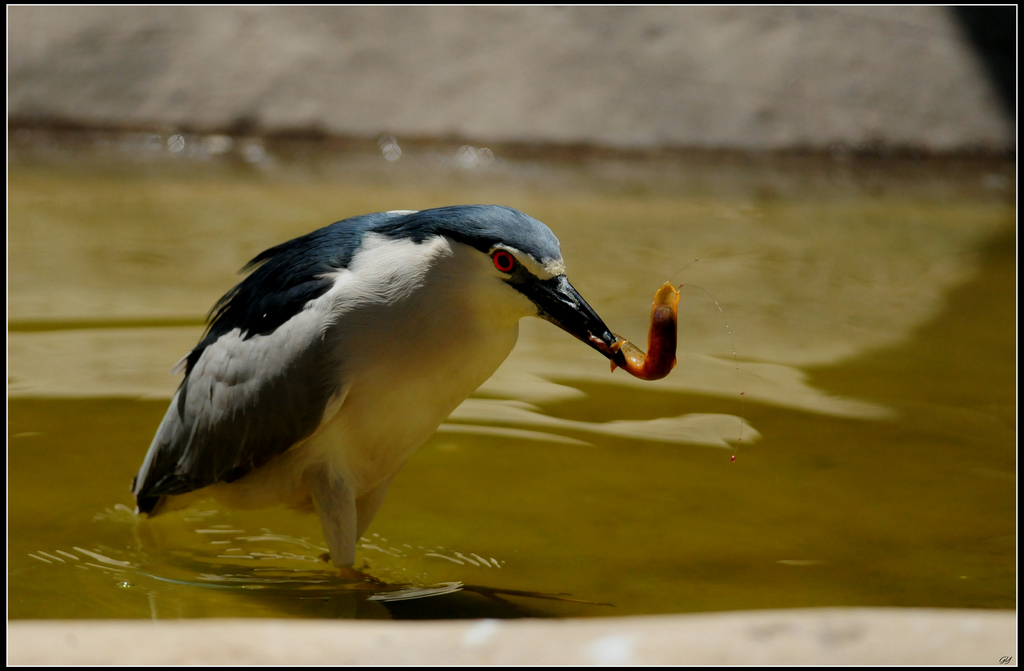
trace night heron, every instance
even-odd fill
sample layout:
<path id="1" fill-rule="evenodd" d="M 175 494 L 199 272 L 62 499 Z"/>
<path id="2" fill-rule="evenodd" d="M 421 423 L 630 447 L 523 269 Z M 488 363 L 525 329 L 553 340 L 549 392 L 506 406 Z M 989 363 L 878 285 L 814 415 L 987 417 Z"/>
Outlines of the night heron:
<path id="1" fill-rule="evenodd" d="M 210 495 L 229 507 L 256 508 L 280 504 L 318 513 L 332 561 L 343 568 L 354 564 L 356 543 L 373 519 L 396 472 L 458 405 L 491 376 L 514 348 L 522 316 L 545 318 L 612 359 L 616 337 L 568 281 L 557 238 L 546 225 L 520 212 L 502 206 L 466 205 L 427 210 L 375 213 L 343 220 L 262 252 L 244 268 L 252 273 L 215 303 L 205 337 L 173 369 L 185 373 L 132 485 L 139 512 L 153 515 Z"/>

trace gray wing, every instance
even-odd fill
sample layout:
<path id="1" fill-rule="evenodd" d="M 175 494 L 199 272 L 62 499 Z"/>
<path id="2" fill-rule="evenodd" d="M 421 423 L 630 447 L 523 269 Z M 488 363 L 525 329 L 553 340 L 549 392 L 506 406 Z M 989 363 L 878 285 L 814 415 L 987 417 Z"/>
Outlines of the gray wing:
<path id="1" fill-rule="evenodd" d="M 332 329 L 325 329 L 322 312 L 306 308 L 271 332 L 246 338 L 237 327 L 206 346 L 181 383 L 152 442 L 132 487 L 140 512 L 152 512 L 164 495 L 185 493 L 219 482 L 236 480 L 312 434 L 320 424 L 329 399 L 343 387 L 338 348 L 332 341 Z"/>

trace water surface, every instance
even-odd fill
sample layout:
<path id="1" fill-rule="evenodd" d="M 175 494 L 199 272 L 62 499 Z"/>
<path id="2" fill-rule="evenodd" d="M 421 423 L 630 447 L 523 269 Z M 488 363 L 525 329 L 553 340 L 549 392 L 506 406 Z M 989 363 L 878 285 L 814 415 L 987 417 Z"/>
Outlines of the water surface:
<path id="1" fill-rule="evenodd" d="M 8 605 L 10 618 L 162 618 L 219 616 L 408 618 L 435 617 L 593 616 L 819 606 L 1016 607 L 1015 213 L 1012 163 L 688 157 L 660 160 L 514 161 L 453 147 L 406 151 L 397 162 L 370 152 L 323 152 L 310 145 L 264 143 L 255 139 L 145 136 L 69 136 L 16 132 L 9 165 L 8 484 Z M 360 564 L 386 582 L 433 586 L 451 583 L 566 595 L 603 605 L 464 591 L 420 600 L 386 602 L 331 574 L 316 557 L 325 549 L 316 518 L 284 510 L 235 512 L 210 503 L 143 522 L 133 515 L 129 485 L 179 379 L 166 372 L 201 337 L 204 315 L 248 259 L 269 246 L 345 217 L 372 211 L 425 208 L 457 203 L 500 203 L 546 221 L 560 238 L 571 280 L 616 332 L 643 343 L 652 293 L 668 278 L 682 285 L 679 365 L 667 379 L 649 384 L 609 371 L 605 359 L 544 322 L 525 319 L 518 347 L 500 370 L 410 459 L 359 549 Z"/>

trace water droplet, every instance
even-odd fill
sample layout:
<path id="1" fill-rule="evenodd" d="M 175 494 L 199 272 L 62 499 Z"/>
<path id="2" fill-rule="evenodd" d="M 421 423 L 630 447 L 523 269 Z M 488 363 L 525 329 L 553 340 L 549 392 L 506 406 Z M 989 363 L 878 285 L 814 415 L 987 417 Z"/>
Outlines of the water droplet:
<path id="1" fill-rule="evenodd" d="M 241 151 L 244 160 L 250 163 L 258 163 L 262 161 L 266 158 L 266 151 L 259 139 L 250 139 L 243 144 Z"/>
<path id="2" fill-rule="evenodd" d="M 226 135 L 211 135 L 203 139 L 202 146 L 205 150 L 211 154 L 221 154 L 225 153 L 231 149 L 233 145 L 233 141 L 231 137 Z"/>
<path id="3" fill-rule="evenodd" d="M 383 157 L 386 161 L 393 162 L 400 159 L 402 152 L 397 140 L 393 135 L 385 134 L 378 139 L 378 143 L 381 149 Z"/>

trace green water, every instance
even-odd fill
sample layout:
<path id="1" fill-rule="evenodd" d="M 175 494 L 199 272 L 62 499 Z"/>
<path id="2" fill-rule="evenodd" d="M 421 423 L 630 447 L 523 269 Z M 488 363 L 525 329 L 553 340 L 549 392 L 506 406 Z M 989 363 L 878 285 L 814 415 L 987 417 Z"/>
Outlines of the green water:
<path id="1" fill-rule="evenodd" d="M 302 144 L 256 146 L 237 140 L 231 152 L 171 151 L 145 137 L 70 136 L 16 132 L 9 161 L 8 488 L 8 612 L 10 618 L 345 617 L 363 618 L 589 616 L 825 606 L 1016 608 L 1016 282 L 1015 175 L 1012 163 L 689 157 L 646 162 L 597 159 L 558 162 L 496 160 L 469 168 L 455 160 L 457 147 L 410 150 L 393 164 L 372 153 L 330 153 Z M 200 338 L 204 313 L 238 278 L 237 269 L 264 248 L 355 213 L 476 202 L 512 205 L 546 222 L 559 235 L 572 282 L 616 332 L 643 343 L 652 293 L 667 278 L 682 284 L 679 365 L 666 380 L 647 384 L 608 370 L 606 360 L 545 322 L 526 320 L 514 355 L 401 470 L 358 552 L 366 571 L 384 580 L 425 586 L 454 581 L 500 589 L 563 594 L 604 605 L 465 592 L 409 601 L 381 602 L 329 572 L 316 557 L 325 549 L 316 518 L 282 510 L 235 512 L 210 503 L 142 522 L 133 515 L 129 485 L 179 379 L 166 372 Z M 185 147 L 220 146 L 189 136 Z"/>

